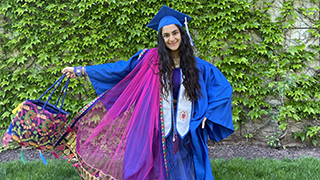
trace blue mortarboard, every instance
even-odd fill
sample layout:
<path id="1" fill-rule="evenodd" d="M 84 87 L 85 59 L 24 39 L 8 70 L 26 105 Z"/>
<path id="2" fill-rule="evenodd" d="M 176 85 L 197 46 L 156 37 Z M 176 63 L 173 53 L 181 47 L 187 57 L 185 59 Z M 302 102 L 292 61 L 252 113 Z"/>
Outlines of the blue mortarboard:
<path id="1" fill-rule="evenodd" d="M 188 36 L 189 36 L 191 45 L 194 46 L 193 41 L 189 32 L 188 28 L 187 23 L 191 18 L 191 17 L 186 15 L 171 8 L 167 6 L 163 5 L 159 11 L 150 22 L 147 26 L 148 27 L 158 31 L 164 26 L 172 24 L 177 24 L 181 26 L 182 28 L 185 24 L 186 25 L 186 29 Z"/>
<path id="2" fill-rule="evenodd" d="M 191 18 L 191 17 L 184 14 L 175 10 L 164 5 L 154 17 L 147 26 L 148 27 L 158 31 L 164 26 L 172 24 L 177 24 L 183 27 L 184 25 L 185 19 L 186 17 L 188 22 Z"/>

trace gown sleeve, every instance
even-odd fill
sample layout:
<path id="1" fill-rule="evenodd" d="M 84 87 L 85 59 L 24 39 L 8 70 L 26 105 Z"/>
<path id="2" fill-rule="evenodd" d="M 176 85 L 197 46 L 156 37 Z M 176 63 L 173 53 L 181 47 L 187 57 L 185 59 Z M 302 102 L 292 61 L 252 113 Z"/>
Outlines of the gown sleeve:
<path id="1" fill-rule="evenodd" d="M 91 83 L 95 90 L 98 96 L 107 90 L 111 89 L 113 87 L 117 84 L 131 72 L 134 68 L 136 66 L 139 55 L 143 50 L 140 50 L 128 60 L 126 61 L 120 61 L 113 63 L 103 64 L 99 65 L 87 66 L 86 69 L 89 78 Z"/>
<path id="2" fill-rule="evenodd" d="M 208 107 L 206 111 L 205 116 L 207 118 L 206 122 L 209 128 L 209 138 L 217 142 L 231 135 L 234 131 L 232 117 L 231 102 L 232 91 L 233 91 L 232 87 L 228 81 L 220 71 L 216 67 L 212 65 L 208 70 L 206 76 L 206 85 L 208 100 Z"/>

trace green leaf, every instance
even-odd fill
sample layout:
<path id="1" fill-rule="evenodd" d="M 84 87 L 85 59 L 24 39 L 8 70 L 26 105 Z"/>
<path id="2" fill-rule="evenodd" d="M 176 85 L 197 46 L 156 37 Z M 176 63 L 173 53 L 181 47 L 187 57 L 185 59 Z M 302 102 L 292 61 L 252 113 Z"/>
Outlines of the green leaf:
<path id="1" fill-rule="evenodd" d="M 318 145 L 318 141 L 316 139 L 312 139 L 312 144 L 316 147 Z"/>

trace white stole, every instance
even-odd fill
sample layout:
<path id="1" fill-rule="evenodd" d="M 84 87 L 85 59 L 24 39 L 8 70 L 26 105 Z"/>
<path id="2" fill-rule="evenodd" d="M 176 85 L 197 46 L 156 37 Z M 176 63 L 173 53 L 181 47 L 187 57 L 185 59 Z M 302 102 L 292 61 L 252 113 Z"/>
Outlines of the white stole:
<path id="1" fill-rule="evenodd" d="M 180 70 L 181 78 L 181 84 L 179 90 L 177 102 L 177 112 L 176 117 L 174 117 L 173 98 L 172 92 L 170 91 L 167 99 L 163 99 L 163 113 L 165 132 L 165 136 L 167 137 L 170 133 L 172 130 L 172 128 L 176 128 L 177 135 L 178 133 L 181 138 L 183 138 L 186 136 L 189 131 L 190 125 L 190 121 L 193 115 L 192 110 L 193 112 L 192 103 L 191 101 L 190 101 L 184 96 L 185 92 L 185 88 L 183 84 L 183 80 L 181 71 Z M 176 122 L 175 123 L 176 127 L 172 127 L 172 120 Z"/>

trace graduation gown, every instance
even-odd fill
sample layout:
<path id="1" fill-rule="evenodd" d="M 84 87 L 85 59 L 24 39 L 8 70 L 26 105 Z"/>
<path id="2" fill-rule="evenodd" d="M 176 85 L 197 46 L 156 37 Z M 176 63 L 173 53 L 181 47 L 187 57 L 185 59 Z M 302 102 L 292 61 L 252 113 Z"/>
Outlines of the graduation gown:
<path id="1" fill-rule="evenodd" d="M 199 58 L 195 57 L 197 62 L 197 66 L 200 72 L 199 77 L 199 81 L 203 97 L 194 102 L 194 108 L 193 117 L 191 117 L 189 133 L 190 133 L 193 147 L 193 156 L 196 179 L 213 179 L 210 161 L 209 158 L 207 144 L 208 138 L 217 142 L 225 138 L 234 132 L 231 109 L 231 102 L 232 88 L 230 84 L 220 71 L 213 65 Z M 112 88 L 131 72 L 136 66 L 138 57 L 142 50 L 140 50 L 127 61 L 119 61 L 115 63 L 102 64 L 100 65 L 87 66 L 86 69 L 89 78 L 98 96 L 107 90 Z M 207 117 L 206 126 L 203 130 L 201 127 L 201 123 L 204 117 Z"/>

